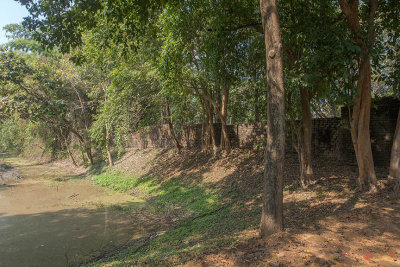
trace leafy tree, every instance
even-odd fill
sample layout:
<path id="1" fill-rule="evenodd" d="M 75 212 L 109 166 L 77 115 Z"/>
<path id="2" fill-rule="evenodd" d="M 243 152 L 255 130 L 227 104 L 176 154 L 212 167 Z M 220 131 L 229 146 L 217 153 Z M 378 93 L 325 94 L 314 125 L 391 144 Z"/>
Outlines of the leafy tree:
<path id="1" fill-rule="evenodd" d="M 74 84 L 69 80 L 63 79 L 62 74 L 63 72 L 58 60 L 40 56 L 36 57 L 18 52 L 4 50 L 0 55 L 0 65 L 1 73 L 0 80 L 3 86 L 1 94 L 3 98 L 2 103 L 8 105 L 10 112 L 15 111 L 19 112 L 23 118 L 35 121 L 42 121 L 52 125 L 57 129 L 62 128 L 74 134 L 80 142 L 82 148 L 86 153 L 88 160 L 92 162 L 90 143 L 86 135 L 85 130 L 80 127 L 86 124 L 85 119 L 76 109 L 77 103 L 81 100 L 75 89 Z"/>
<path id="2" fill-rule="evenodd" d="M 338 64 L 330 64 L 331 59 L 327 55 L 331 54 L 333 49 L 337 49 L 338 39 L 340 39 L 346 34 L 346 30 L 343 26 L 344 19 L 340 15 L 338 8 L 330 1 L 305 2 L 281 1 L 281 8 L 283 33 L 285 77 L 287 93 L 287 112 L 289 121 L 288 134 L 293 136 L 295 146 L 299 154 L 300 170 L 300 180 L 303 187 L 307 186 L 313 178 L 312 157 L 311 149 L 312 141 L 312 105 L 313 101 L 326 97 L 328 92 L 332 89 L 332 82 L 335 78 L 334 73 L 338 68 Z"/>

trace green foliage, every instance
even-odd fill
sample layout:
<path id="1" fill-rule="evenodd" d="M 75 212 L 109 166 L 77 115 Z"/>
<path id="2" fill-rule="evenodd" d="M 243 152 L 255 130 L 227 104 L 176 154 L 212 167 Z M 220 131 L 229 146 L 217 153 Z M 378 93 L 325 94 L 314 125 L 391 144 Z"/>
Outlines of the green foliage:
<path id="1" fill-rule="evenodd" d="M 171 118 L 176 132 L 182 133 L 185 125 L 204 122 L 206 118 L 206 104 L 212 104 L 211 115 L 215 122 L 219 122 L 223 88 L 228 88 L 229 96 L 227 123 L 266 122 L 265 48 L 258 2 L 240 0 L 232 2 L 227 0 L 152 1 L 68 0 L 18 0 L 31 14 L 22 25 L 14 24 L 5 27 L 10 41 L 0 53 L 1 110 L 8 115 L 16 111 L 21 118 L 50 125 L 64 134 L 68 142 L 74 135 L 80 140 L 77 149 L 83 152 L 95 148 L 101 159 L 105 159 L 107 143 L 110 151 L 121 155 L 129 140 L 129 134 L 143 127 L 165 123 Z M 284 1 L 279 2 L 284 54 L 287 118 L 291 121 L 299 120 L 301 113 L 299 88 L 305 88 L 310 95 L 314 117 L 336 115 L 340 105 L 351 105 L 357 90 L 359 47 L 354 42 L 338 3 L 326 0 L 316 1 Z M 396 1 L 379 1 L 376 24 L 376 46 L 369 51 L 373 65 L 373 93 L 378 96 L 399 95 L 399 12 L 400 8 Z M 296 132 L 298 124 L 289 122 L 288 131 Z M 364 16 L 366 5 L 361 5 L 360 16 Z M 362 31 L 367 26 L 362 20 Z M 166 116 L 167 105 L 171 114 Z"/>
<path id="2" fill-rule="evenodd" d="M 87 42 L 79 52 L 85 59 L 81 67 L 89 70 L 92 66 L 96 66 L 96 71 L 90 75 L 91 79 L 96 81 L 89 95 L 92 100 L 97 103 L 96 113 L 93 117 L 94 121 L 90 128 L 90 135 L 92 140 L 103 153 L 105 156 L 106 132 L 107 127 L 109 138 L 108 142 L 112 141 L 116 148 L 119 155 L 123 152 L 129 137 L 130 133 L 145 126 L 157 124 L 158 120 L 158 116 L 153 114 L 158 111 L 158 95 L 160 88 L 158 74 L 154 68 L 150 57 L 148 53 L 151 47 L 142 47 L 130 56 L 122 56 L 122 48 L 116 47 L 105 50 L 103 54 L 98 54 L 96 31 L 87 35 Z M 122 57 L 122 60 L 117 63 L 117 59 Z"/>
<path id="3" fill-rule="evenodd" d="M 9 24 L 5 26 L 4 25 L 3 29 L 6 33 L 6 37 L 10 40 L 6 45 L 10 50 L 17 51 L 21 51 L 50 56 L 52 53 L 52 51 L 48 51 L 38 42 L 33 39 L 32 32 L 21 24 Z"/>
<path id="4" fill-rule="evenodd" d="M 25 128 L 17 118 L 13 117 L 9 117 L 9 118 L 2 120 L 0 126 L 0 147 L 2 152 L 6 152 L 21 153 L 23 148 L 24 148 Z"/>
<path id="5" fill-rule="evenodd" d="M 16 114 L 12 115 L 2 119 L 0 125 L 0 151 L 3 152 L 15 154 L 20 154 L 29 157 L 42 157 L 44 156 L 53 157 L 59 148 L 58 145 L 56 132 L 48 124 L 23 120 Z"/>
<path id="6" fill-rule="evenodd" d="M 102 9 L 101 1 L 93 0 L 94 1 L 74 0 L 42 0 L 38 1 L 30 0 L 20 0 L 19 2 L 26 7 L 31 14 L 31 16 L 26 18 L 23 25 L 32 31 L 33 38 L 39 41 L 46 47 L 60 47 L 61 50 L 66 51 L 70 50 L 71 47 L 79 45 L 82 41 L 81 38 L 82 34 L 81 29 L 95 27 L 97 21 L 94 19 L 97 12 Z"/>

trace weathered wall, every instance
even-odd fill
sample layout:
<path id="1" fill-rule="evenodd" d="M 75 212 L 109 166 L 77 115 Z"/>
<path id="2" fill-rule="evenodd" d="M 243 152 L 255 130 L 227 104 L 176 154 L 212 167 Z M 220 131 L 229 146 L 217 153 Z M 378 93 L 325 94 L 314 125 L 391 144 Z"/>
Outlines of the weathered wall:
<path id="1" fill-rule="evenodd" d="M 356 163 L 351 137 L 348 124 L 348 109 L 343 107 L 341 118 L 325 118 L 313 119 L 313 145 L 312 150 L 315 157 L 322 156 L 352 163 Z M 374 103 L 371 112 L 371 141 L 375 164 L 379 166 L 385 166 L 389 164 L 390 153 L 400 101 L 393 99 L 386 98 Z M 266 138 L 266 126 L 261 123 L 253 124 L 228 125 L 229 136 L 234 147 L 251 148 L 261 147 L 264 143 Z M 166 147 L 174 146 L 166 124 L 147 128 L 131 135 L 131 146 L 137 148 Z M 183 146 L 191 148 L 201 148 L 201 136 L 202 128 L 200 124 L 187 126 L 179 135 Z M 221 129 L 221 124 L 215 124 L 216 140 L 219 145 Z M 294 153 L 295 151 L 288 137 L 287 145 L 287 153 Z"/>

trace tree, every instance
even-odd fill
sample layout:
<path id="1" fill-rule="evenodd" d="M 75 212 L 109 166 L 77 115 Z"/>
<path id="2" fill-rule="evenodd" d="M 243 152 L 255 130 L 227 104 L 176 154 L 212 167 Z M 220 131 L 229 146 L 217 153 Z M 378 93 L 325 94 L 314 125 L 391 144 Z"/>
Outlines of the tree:
<path id="1" fill-rule="evenodd" d="M 260 228 L 262 237 L 265 237 L 276 232 L 283 230 L 283 169 L 285 153 L 285 100 L 282 52 L 282 44 L 278 10 L 276 0 L 260 0 L 260 7 L 265 39 L 266 51 L 267 79 L 268 95 L 267 114 L 268 118 L 267 139 L 267 145 L 265 155 L 265 165 L 263 189 L 263 207 Z"/>
<path id="2" fill-rule="evenodd" d="M 359 0 L 350 1 L 346 0 L 338 0 L 343 13 L 346 17 L 349 28 L 353 36 L 354 43 L 360 47 L 360 51 L 358 59 L 358 80 L 357 84 L 358 90 L 354 95 L 354 103 L 352 107 L 352 114 L 350 123 L 351 127 L 351 133 L 359 171 L 359 186 L 361 190 L 369 189 L 374 190 L 377 185 L 377 180 L 374 167 L 371 145 L 370 134 L 370 126 L 371 92 L 371 73 L 370 54 L 374 44 L 376 35 L 375 30 L 375 16 L 378 6 L 378 0 L 371 0 L 366 3 L 365 10 L 360 11 Z"/>
<path id="3" fill-rule="evenodd" d="M 178 90 L 191 94 L 199 98 L 202 103 L 203 112 L 207 127 L 207 133 L 209 137 L 205 143 L 207 148 L 210 138 L 214 152 L 217 148 L 217 142 L 214 136 L 214 121 L 221 122 L 221 148 L 228 152 L 231 146 L 228 131 L 227 122 L 231 89 L 236 81 L 243 76 L 242 68 L 243 64 L 242 56 L 248 48 L 249 38 L 254 32 L 241 27 L 253 12 L 252 4 L 245 1 L 238 1 L 233 9 L 230 1 L 203 1 L 193 0 L 184 2 L 173 2 L 168 3 L 162 16 L 159 31 L 162 36 L 163 43 L 160 59 L 161 71 L 166 82 L 166 87 L 174 87 Z"/>
<path id="4" fill-rule="evenodd" d="M 325 55 L 338 48 L 335 45 L 335 40 L 343 37 L 343 29 L 341 15 L 334 4 L 330 1 L 281 1 L 280 10 L 283 18 L 281 22 L 283 30 L 282 36 L 284 45 L 284 57 L 285 87 L 287 95 L 287 116 L 289 123 L 287 129 L 288 134 L 293 137 L 293 145 L 298 152 L 300 167 L 300 181 L 303 187 L 307 187 L 313 178 L 312 155 L 312 132 L 313 102 L 326 97 L 327 93 L 332 87 L 332 81 L 334 75 L 335 67 L 330 64 L 332 60 Z"/>
<path id="5" fill-rule="evenodd" d="M 53 58 L 17 51 L 2 51 L 0 54 L 0 68 L 1 66 L 0 81 L 3 86 L 0 96 L 9 101 L 2 101 L 9 104 L 11 112 L 18 111 L 24 119 L 44 122 L 52 126 L 58 134 L 60 127 L 76 136 L 81 144 L 82 151 L 84 151 L 89 162 L 93 163 L 92 151 L 85 127 L 86 123 L 84 119 L 92 117 L 90 114 L 82 115 L 80 108 L 81 98 L 77 92 L 83 88 L 76 88 L 73 81 L 63 76 L 64 66 L 56 54 Z"/>

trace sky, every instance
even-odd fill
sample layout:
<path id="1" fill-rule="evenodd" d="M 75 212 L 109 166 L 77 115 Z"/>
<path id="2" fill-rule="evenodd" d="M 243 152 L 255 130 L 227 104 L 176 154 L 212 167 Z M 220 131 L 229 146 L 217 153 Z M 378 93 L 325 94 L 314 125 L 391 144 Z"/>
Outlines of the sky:
<path id="1" fill-rule="evenodd" d="M 0 0 L 0 44 L 7 42 L 7 38 L 5 36 L 5 32 L 3 31 L 3 27 L 8 24 L 14 23 L 18 23 L 22 22 L 23 18 L 27 16 L 28 16 L 29 12 L 27 11 L 25 7 L 21 6 L 19 3 L 14 0 Z"/>

